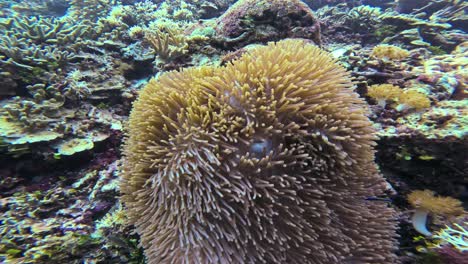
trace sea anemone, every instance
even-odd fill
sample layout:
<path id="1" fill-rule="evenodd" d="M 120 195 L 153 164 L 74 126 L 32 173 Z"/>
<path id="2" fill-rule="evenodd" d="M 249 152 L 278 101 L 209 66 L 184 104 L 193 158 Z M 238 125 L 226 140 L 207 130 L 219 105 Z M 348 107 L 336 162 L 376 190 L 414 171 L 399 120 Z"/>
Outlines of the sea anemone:
<path id="1" fill-rule="evenodd" d="M 124 163 L 121 183 L 122 199 L 128 211 L 130 222 L 134 224 L 149 263 L 394 263 L 395 233 L 394 212 L 387 204 L 366 199 L 383 195 L 387 184 L 379 173 L 374 160 L 375 131 L 366 115 L 368 111 L 364 102 L 354 91 L 349 73 L 325 52 L 316 47 L 299 40 L 286 40 L 250 50 L 239 59 L 221 68 L 206 67 L 185 69 L 179 72 L 169 72 L 150 82 L 141 92 L 130 115 L 127 139 L 124 148 Z"/>
<path id="2" fill-rule="evenodd" d="M 420 233 L 427 236 L 431 236 L 433 234 L 426 228 L 426 223 L 428 214 L 431 213 L 441 215 L 461 215 L 464 211 L 459 200 L 450 197 L 446 197 L 434 196 L 434 192 L 427 190 L 415 190 L 408 195 L 408 201 L 416 210 L 412 218 L 412 222 L 415 229 Z"/>

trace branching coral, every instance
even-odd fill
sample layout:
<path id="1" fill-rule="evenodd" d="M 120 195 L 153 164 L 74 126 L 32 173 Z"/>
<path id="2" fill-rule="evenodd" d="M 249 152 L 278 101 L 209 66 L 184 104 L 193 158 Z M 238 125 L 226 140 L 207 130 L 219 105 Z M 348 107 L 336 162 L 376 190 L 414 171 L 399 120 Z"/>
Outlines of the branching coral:
<path id="1" fill-rule="evenodd" d="M 342 21 L 344 25 L 350 27 L 350 29 L 356 32 L 365 32 L 374 29 L 381 24 L 380 16 L 382 12 L 380 8 L 373 7 L 366 5 L 354 7 L 344 16 Z"/>
<path id="2" fill-rule="evenodd" d="M 95 22 L 101 18 L 105 17 L 112 8 L 117 5 L 119 1 L 115 0 L 70 0 L 71 6 L 69 9 L 69 12 L 72 17 L 82 20 L 88 19 Z"/>
<path id="3" fill-rule="evenodd" d="M 27 87 L 33 99 L 28 100 L 18 97 L 12 99 L 9 103 L 4 106 L 4 109 L 8 118 L 22 124 L 27 129 L 32 130 L 45 127 L 50 123 L 58 120 L 63 113 L 60 113 L 62 107 L 65 99 L 55 87 L 47 87 L 43 84 L 37 84 Z"/>
<path id="4" fill-rule="evenodd" d="M 437 232 L 436 233 L 433 237 L 436 238 L 441 239 L 443 242 L 451 244 L 452 246 L 461 251 L 468 251 L 468 230 L 456 223 L 454 228 L 453 228 L 449 226 Z M 465 226 L 468 226 L 468 222 L 464 222 Z"/>
<path id="5" fill-rule="evenodd" d="M 65 18 L 40 18 L 14 17 L 16 18 L 0 19 L 0 66 L 6 71 L 10 73 L 10 77 L 15 81 L 21 79 L 22 82 L 29 84 L 35 84 L 39 80 L 44 82 L 50 78 L 44 76 L 48 71 L 52 72 L 62 67 L 68 62 L 76 57 L 76 51 L 80 45 L 82 38 L 86 37 L 89 38 L 94 36 L 95 32 L 91 27 L 88 21 L 75 22 Z"/>
<path id="6" fill-rule="evenodd" d="M 85 20 L 78 23 L 69 19 L 65 18 L 60 19 L 43 17 L 40 18 L 36 17 L 16 17 L 3 21 L 2 25 L 8 29 L 8 34 L 28 43 L 41 44 L 45 43 L 52 44 L 69 44 L 83 36 L 91 34 L 92 32 L 89 22 Z"/>
<path id="7" fill-rule="evenodd" d="M 175 27 L 173 28 L 167 28 L 163 31 L 158 29 L 153 32 L 147 32 L 145 35 L 145 39 L 150 43 L 158 57 L 162 60 L 166 61 L 180 56 L 184 54 L 188 51 L 188 47 L 187 40 L 183 33 L 182 29 Z"/>
<path id="8" fill-rule="evenodd" d="M 466 59 L 468 56 L 468 42 L 463 42 L 457 46 L 457 48 L 450 54 L 432 57 L 424 62 L 423 67 L 418 68 L 419 79 L 425 82 L 433 84 L 434 89 L 439 90 L 445 98 L 449 98 L 455 95 L 462 97 L 466 97 L 467 93 L 468 73 L 468 60 Z"/>
<path id="9" fill-rule="evenodd" d="M 130 222 L 136 226 L 149 263 L 382 263 L 393 263 L 396 259 L 393 253 L 395 230 L 392 210 L 382 203 L 367 201 L 366 197 L 383 195 L 387 183 L 380 175 L 374 162 L 374 130 L 366 115 L 365 103 L 352 90 L 352 82 L 349 74 L 326 53 L 315 47 L 298 40 L 287 40 L 250 50 L 238 60 L 218 68 L 209 67 L 193 68 L 161 75 L 158 80 L 152 80 L 140 94 L 130 115 L 121 185 L 122 199 L 128 211 Z"/>

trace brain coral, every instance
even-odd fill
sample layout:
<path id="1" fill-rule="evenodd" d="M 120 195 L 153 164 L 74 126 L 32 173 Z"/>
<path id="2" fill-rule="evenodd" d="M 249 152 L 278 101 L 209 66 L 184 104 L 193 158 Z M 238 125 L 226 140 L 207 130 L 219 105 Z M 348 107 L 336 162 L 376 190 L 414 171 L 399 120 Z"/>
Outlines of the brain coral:
<path id="1" fill-rule="evenodd" d="M 393 220 L 393 210 L 383 203 L 366 199 L 384 194 L 386 183 L 379 173 L 374 162 L 374 130 L 366 115 L 365 103 L 353 91 L 349 74 L 323 51 L 316 47 L 297 40 L 287 40 L 250 50 L 238 60 L 219 68 L 202 67 L 167 73 L 152 81 L 142 91 L 130 115 L 121 185 L 122 199 L 139 234 L 149 263 L 394 263 L 395 224 Z"/>

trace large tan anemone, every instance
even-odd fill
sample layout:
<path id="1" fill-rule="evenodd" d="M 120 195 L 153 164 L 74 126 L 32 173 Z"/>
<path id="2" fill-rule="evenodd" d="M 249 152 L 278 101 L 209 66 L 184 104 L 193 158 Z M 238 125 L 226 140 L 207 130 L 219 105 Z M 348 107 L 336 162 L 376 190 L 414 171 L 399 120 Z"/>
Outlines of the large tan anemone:
<path id="1" fill-rule="evenodd" d="M 366 198 L 382 195 L 387 185 L 374 164 L 374 129 L 366 116 L 367 110 L 364 102 L 353 90 L 349 74 L 322 50 L 299 40 L 285 40 L 252 50 L 227 66 L 216 68 L 194 68 L 164 74 L 157 80 L 153 80 L 142 90 L 129 118 L 128 137 L 124 149 L 124 165 L 121 185 L 122 199 L 141 239 L 149 263 L 394 263 L 395 229 L 392 210 L 382 201 L 370 201 Z"/>

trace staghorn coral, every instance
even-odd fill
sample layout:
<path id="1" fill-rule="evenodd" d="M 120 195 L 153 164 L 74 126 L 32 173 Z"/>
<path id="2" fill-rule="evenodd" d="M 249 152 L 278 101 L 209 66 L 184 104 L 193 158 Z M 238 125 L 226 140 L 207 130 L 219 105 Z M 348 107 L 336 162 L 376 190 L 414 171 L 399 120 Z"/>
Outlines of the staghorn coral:
<path id="1" fill-rule="evenodd" d="M 365 200 L 369 196 L 381 196 L 387 187 L 374 162 L 374 131 L 366 115 L 365 103 L 352 90 L 352 83 L 349 74 L 324 52 L 318 48 L 298 40 L 286 40 L 250 50 L 238 60 L 220 68 L 210 67 L 191 68 L 161 75 L 158 80 L 152 80 L 140 94 L 130 116 L 121 183 L 122 200 L 127 208 L 130 222 L 136 226 L 149 263 L 251 263 L 392 263 L 397 260 L 393 253 L 395 230 L 393 211 L 384 204 Z"/>
<path id="2" fill-rule="evenodd" d="M 374 47 L 372 51 L 371 56 L 379 59 L 392 61 L 393 60 L 401 60 L 409 56 L 409 52 L 406 50 L 399 47 L 392 45 L 382 44 Z"/>

